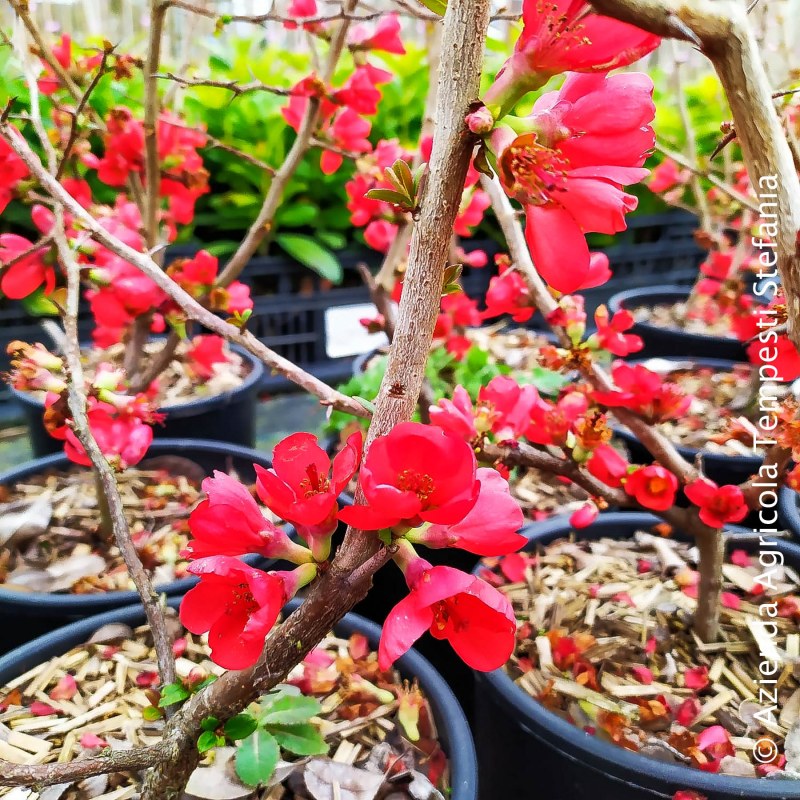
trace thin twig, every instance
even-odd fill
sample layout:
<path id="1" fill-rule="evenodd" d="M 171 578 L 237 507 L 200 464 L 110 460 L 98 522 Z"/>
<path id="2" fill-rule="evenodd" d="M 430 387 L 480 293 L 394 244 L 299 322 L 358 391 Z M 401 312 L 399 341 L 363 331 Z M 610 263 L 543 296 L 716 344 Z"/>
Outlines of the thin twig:
<path id="1" fill-rule="evenodd" d="M 234 80 L 229 81 L 199 78 L 187 78 L 178 76 L 170 72 L 153 75 L 156 79 L 173 81 L 184 87 L 208 87 L 222 89 L 231 92 L 235 97 L 256 92 L 266 92 L 282 96 L 291 96 L 291 89 L 267 85 L 260 81 L 254 81 L 245 84 L 241 84 Z"/>

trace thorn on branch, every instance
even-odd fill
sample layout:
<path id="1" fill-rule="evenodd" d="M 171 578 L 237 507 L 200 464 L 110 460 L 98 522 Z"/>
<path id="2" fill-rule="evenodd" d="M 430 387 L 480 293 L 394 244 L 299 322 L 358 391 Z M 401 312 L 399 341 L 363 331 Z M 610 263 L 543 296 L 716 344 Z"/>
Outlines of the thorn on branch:
<path id="1" fill-rule="evenodd" d="M 667 28 L 674 33 L 675 38 L 686 40 L 694 44 L 697 48 L 702 50 L 703 46 L 703 42 L 677 15 L 672 12 L 668 12 L 665 22 Z"/>
<path id="2" fill-rule="evenodd" d="M 709 156 L 709 160 L 713 160 L 725 147 L 736 139 L 737 135 L 732 123 L 725 123 L 720 127 L 725 134 L 722 140 L 717 145 Z"/>

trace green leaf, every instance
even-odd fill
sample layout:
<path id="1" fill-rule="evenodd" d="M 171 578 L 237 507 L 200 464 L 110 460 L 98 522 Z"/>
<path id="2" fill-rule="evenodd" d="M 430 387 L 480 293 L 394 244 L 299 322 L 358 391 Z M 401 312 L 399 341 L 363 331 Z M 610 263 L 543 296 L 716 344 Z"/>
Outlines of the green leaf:
<path id="1" fill-rule="evenodd" d="M 434 13 L 440 16 L 444 16 L 448 4 L 442 0 L 420 0 L 424 6 Z"/>
<path id="2" fill-rule="evenodd" d="M 224 731 L 225 735 L 228 739 L 235 740 L 245 739 L 253 733 L 257 727 L 257 722 L 254 717 L 248 714 L 238 714 L 227 721 L 224 726 Z"/>
<path id="3" fill-rule="evenodd" d="M 360 396 L 355 396 L 351 399 L 357 400 L 356 401 L 371 413 L 375 414 L 375 405 L 373 402 L 366 399 Z"/>
<path id="4" fill-rule="evenodd" d="M 300 756 L 322 755 L 328 752 L 329 748 L 317 727 L 310 723 L 302 723 L 302 724 L 282 726 L 270 726 L 269 730 L 283 749 Z"/>
<path id="5" fill-rule="evenodd" d="M 220 739 L 214 731 L 204 731 L 197 740 L 197 748 L 200 753 L 204 753 L 219 745 L 218 739 Z"/>
<path id="6" fill-rule="evenodd" d="M 332 252 L 311 238 L 303 235 L 285 233 L 277 236 L 276 241 L 289 255 L 304 265 L 318 273 L 322 277 L 336 283 L 341 282 L 343 275 L 341 264 Z"/>
<path id="7" fill-rule="evenodd" d="M 251 786 L 255 786 L 267 782 L 273 774 L 280 755 L 279 745 L 274 737 L 268 732 L 262 729 L 257 729 L 251 736 L 243 740 L 237 749 L 235 760 L 236 773 L 243 782 Z"/>
<path id="8" fill-rule="evenodd" d="M 412 199 L 399 192 L 388 189 L 371 189 L 363 195 L 370 199 L 382 201 L 403 207 L 408 207 Z"/>
<path id="9" fill-rule="evenodd" d="M 144 720 L 149 721 L 155 721 L 161 719 L 163 716 L 163 712 L 158 708 L 154 706 L 148 706 L 143 709 L 142 714 Z"/>
<path id="10" fill-rule="evenodd" d="M 407 162 L 402 159 L 397 159 L 394 163 L 392 168 L 394 173 L 400 181 L 407 194 L 410 198 L 414 198 L 415 181 Z"/>
<path id="11" fill-rule="evenodd" d="M 345 248 L 347 244 L 347 240 L 345 236 L 340 233 L 332 231 L 317 231 L 315 235 L 326 246 L 334 250 L 340 250 Z"/>
<path id="12" fill-rule="evenodd" d="M 181 682 L 175 682 L 162 687 L 158 706 L 162 708 L 179 703 L 186 699 L 190 696 L 190 692 Z"/>
<path id="13" fill-rule="evenodd" d="M 57 306 L 44 294 L 43 290 L 39 289 L 20 301 L 26 312 L 34 316 L 51 316 L 58 315 L 59 311 Z"/>
<path id="14" fill-rule="evenodd" d="M 216 717 L 210 716 L 201 721 L 201 729 L 205 731 L 216 731 L 216 730 L 220 723 L 220 720 Z"/>
<path id="15" fill-rule="evenodd" d="M 319 210 L 315 205 L 297 202 L 284 207 L 277 213 L 276 220 L 280 226 L 293 227 L 299 227 L 313 223 L 318 218 Z"/>
<path id="16" fill-rule="evenodd" d="M 283 696 L 261 711 L 260 722 L 265 725 L 290 725 L 306 721 L 311 717 L 320 713 L 321 707 L 317 698 L 302 696 Z"/>

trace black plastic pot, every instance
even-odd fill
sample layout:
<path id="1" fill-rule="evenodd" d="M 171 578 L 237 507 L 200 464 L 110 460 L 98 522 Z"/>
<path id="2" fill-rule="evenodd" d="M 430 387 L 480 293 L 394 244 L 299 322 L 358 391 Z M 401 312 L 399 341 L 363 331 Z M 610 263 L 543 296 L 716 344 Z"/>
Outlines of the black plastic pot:
<path id="1" fill-rule="evenodd" d="M 450 800 L 477 800 L 477 763 L 474 745 L 463 712 L 442 678 L 431 665 L 412 649 L 398 660 L 397 667 L 403 677 L 409 680 L 417 679 L 430 702 L 442 744 L 449 758 L 451 781 Z M 115 610 L 71 624 L 20 647 L 0 658 L 0 687 L 44 661 L 83 643 L 101 626 L 110 623 L 122 623 L 136 626 L 144 623 L 144 614 L 140 607 L 134 606 Z M 346 638 L 355 632 L 365 635 L 373 648 L 377 647 L 380 636 L 380 627 L 356 614 L 347 614 L 335 628 L 336 634 Z M 299 603 L 296 599 L 287 605 L 287 611 L 293 611 Z M 180 599 L 174 598 L 169 601 L 172 607 L 177 607 Z"/>
<path id="2" fill-rule="evenodd" d="M 791 533 L 792 537 L 796 540 L 800 541 L 800 494 L 794 490 L 787 487 L 784 487 L 779 490 L 778 497 L 778 512 L 780 525 Z"/>
<path id="3" fill-rule="evenodd" d="M 0 611 L 5 623 L 0 630 L 0 649 L 5 650 L 73 621 L 98 613 L 121 608 L 140 601 L 136 591 L 122 591 L 92 594 L 43 593 L 13 591 L 0 587 Z M 253 450 L 217 442 L 185 439 L 181 440 L 165 440 L 154 442 L 146 457 L 179 456 L 190 460 L 198 465 L 210 476 L 214 470 L 234 470 L 244 482 L 255 481 L 254 463 L 266 467 L 272 466 L 270 459 Z M 71 462 L 63 455 L 54 455 L 35 460 L 0 474 L 0 485 L 14 485 L 30 477 L 50 470 L 68 468 Z M 154 587 L 161 593 L 171 596 L 182 595 L 198 581 L 196 577 L 188 577 Z M 257 556 L 250 556 L 247 561 L 253 565 L 266 566 L 269 562 Z"/>
<path id="4" fill-rule="evenodd" d="M 158 410 L 167 416 L 163 424 L 154 425 L 155 439 L 201 439 L 224 442 L 245 447 L 254 447 L 256 440 L 256 411 L 259 392 L 265 372 L 264 364 L 242 348 L 234 346 L 234 350 L 243 358 L 250 368 L 249 372 L 241 385 L 232 391 L 183 403 L 165 406 Z M 22 406 L 29 433 L 31 448 L 36 457 L 60 452 L 64 443 L 49 436 L 43 425 L 44 400 L 29 394 L 11 389 L 14 397 Z"/>
<path id="5" fill-rule="evenodd" d="M 760 456 L 737 456 L 701 451 L 696 448 L 677 446 L 677 450 L 689 463 L 694 463 L 698 453 L 702 452 L 705 475 L 719 484 L 740 484 L 757 472 L 764 458 Z M 617 424 L 614 428 L 615 435 L 624 441 L 633 463 L 640 464 L 651 464 L 654 458 L 634 435 Z M 733 361 L 709 358 L 700 358 L 695 362 L 700 366 L 713 368 L 721 371 L 730 370 L 737 364 Z M 644 363 L 644 360 L 637 359 L 634 363 Z"/>
<path id="6" fill-rule="evenodd" d="M 482 800 L 509 798 L 518 800 L 671 800 L 678 790 L 694 790 L 710 800 L 787 800 L 798 795 L 798 784 L 781 780 L 749 779 L 718 775 L 654 760 L 603 741 L 582 731 L 544 707 L 519 687 L 501 670 L 476 674 L 476 722 L 473 728 L 479 755 Z M 650 514 L 612 512 L 601 515 L 593 525 L 575 532 L 565 517 L 558 517 L 528 526 L 529 550 L 574 533 L 579 539 L 622 538 L 660 522 L 658 518 Z M 795 567 L 800 567 L 800 546 L 782 541 L 776 546 Z M 744 549 L 755 546 L 743 543 L 735 546 Z"/>
<path id="7" fill-rule="evenodd" d="M 636 354 L 636 358 L 662 356 L 711 358 L 735 361 L 747 361 L 747 356 L 744 344 L 735 338 L 692 333 L 675 328 L 666 328 L 643 322 L 636 322 L 629 332 L 640 336 L 644 342 L 644 349 Z M 689 295 L 689 288 L 680 286 L 662 285 L 656 287 L 634 288 L 614 294 L 609 300 L 609 307 L 612 312 L 622 309 L 633 310 L 638 307 L 664 305 L 685 301 Z"/>

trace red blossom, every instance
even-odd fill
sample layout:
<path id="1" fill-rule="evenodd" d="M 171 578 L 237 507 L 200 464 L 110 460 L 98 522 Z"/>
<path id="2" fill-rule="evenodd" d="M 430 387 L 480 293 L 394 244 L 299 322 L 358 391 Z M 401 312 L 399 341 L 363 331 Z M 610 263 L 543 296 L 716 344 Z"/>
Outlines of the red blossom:
<path id="1" fill-rule="evenodd" d="M 597 506 L 594 502 L 589 501 L 583 504 L 570 515 L 569 521 L 570 525 L 577 529 L 585 528 L 592 524 L 597 518 L 599 514 L 599 510 Z"/>
<path id="2" fill-rule="evenodd" d="M 396 12 L 383 15 L 371 31 L 368 25 L 362 23 L 351 27 L 348 34 L 348 46 L 355 50 L 370 50 L 381 51 L 401 55 L 405 55 L 406 51 L 400 38 L 401 27 L 399 18 Z"/>
<path id="3" fill-rule="evenodd" d="M 302 579 L 300 571 L 266 573 L 248 566 L 238 559 L 227 556 L 214 556 L 193 562 L 189 567 L 190 572 L 200 577 L 200 582 L 185 595 L 180 605 L 180 620 L 190 632 L 197 634 L 207 633 L 213 662 L 224 668 L 238 670 L 252 666 L 261 654 L 266 637 L 274 625 L 283 606 L 296 593 Z"/>
<path id="4" fill-rule="evenodd" d="M 478 578 L 447 566 L 434 566 L 417 556 L 411 559 L 405 570 L 410 593 L 391 610 L 384 625 L 379 647 L 379 663 L 382 669 L 387 669 L 427 631 L 437 639 L 448 641 L 459 656 L 472 668 L 481 671 L 489 671 L 501 667 L 511 657 L 515 644 L 515 615 L 505 595 Z"/>
<path id="5" fill-rule="evenodd" d="M 560 445 L 564 444 L 576 421 L 586 412 L 588 405 L 587 397 L 582 392 L 569 392 L 561 397 L 555 404 L 540 398 L 531 411 L 531 423 L 525 433 L 526 437 L 533 443 L 545 445 Z"/>
<path id="6" fill-rule="evenodd" d="M 10 267 L 4 270 L 0 279 L 0 289 L 5 296 L 11 299 L 23 299 L 42 286 L 45 294 L 50 294 L 55 287 L 55 272 L 53 266 L 45 261 L 49 248 L 40 248 L 15 263 Z M 19 235 L 8 233 L 0 235 L 0 265 L 8 263 L 31 249 L 34 243 Z"/>
<path id="7" fill-rule="evenodd" d="M 690 176 L 690 172 L 685 169 L 679 169 L 677 164 L 673 159 L 666 157 L 662 162 L 653 169 L 647 184 L 649 189 L 656 194 L 660 194 L 686 182 Z"/>
<path id="8" fill-rule="evenodd" d="M 635 498 L 639 504 L 649 509 L 657 511 L 665 511 L 673 506 L 678 488 L 677 478 L 667 469 L 656 464 L 640 468 L 629 474 L 625 481 L 624 486 L 626 493 Z"/>
<path id="9" fill-rule="evenodd" d="M 537 270 L 554 289 L 568 294 L 597 281 L 591 273 L 591 256 L 584 234 L 591 232 L 614 234 L 626 229 L 625 215 L 636 208 L 637 198 L 622 191 L 623 186 L 641 181 L 648 173 L 642 166 L 655 140 L 651 124 L 655 111 L 652 99 L 653 84 L 649 77 L 636 72 L 611 76 L 570 74 L 559 91 L 546 93 L 537 100 L 531 115 L 512 126 L 499 125 L 491 135 L 490 146 L 497 155 L 498 173 L 507 194 L 526 206 L 526 236 Z"/>
<path id="10" fill-rule="evenodd" d="M 464 387 L 459 385 L 453 391 L 453 399 L 441 398 L 435 406 L 431 406 L 429 410 L 431 424 L 448 431 L 467 441 L 474 439 L 478 433 L 475 422 L 475 411 L 468 393 Z"/>
<path id="11" fill-rule="evenodd" d="M 475 454 L 467 442 L 445 430 L 413 422 L 404 422 L 395 426 L 389 434 L 376 438 L 368 452 L 361 470 L 361 485 L 366 501 L 366 505 L 354 505 L 339 511 L 339 519 L 362 530 L 376 530 L 402 525 L 415 527 L 423 522 L 454 524 L 462 520 L 476 503 L 480 487 L 476 474 Z"/>
<path id="12" fill-rule="evenodd" d="M 511 267 L 509 263 L 499 262 L 498 267 L 499 275 L 491 278 L 486 295 L 486 309 L 482 316 L 486 319 L 507 314 L 516 322 L 525 322 L 531 318 L 535 310 L 527 284 L 521 274 Z"/>
<path id="13" fill-rule="evenodd" d="M 310 560 L 310 553 L 292 542 L 283 530 L 275 526 L 264 517 L 248 489 L 232 477 L 223 472 L 215 471 L 213 477 L 204 479 L 202 488 L 207 497 L 193 510 L 189 518 L 189 528 L 193 537 L 182 554 L 194 559 L 215 556 L 238 556 L 255 552 L 267 558 L 286 558 L 299 563 Z"/>
<path id="14" fill-rule="evenodd" d="M 480 421 L 478 426 L 482 429 L 490 429 L 500 441 L 516 439 L 525 434 L 529 427 L 532 416 L 543 401 L 535 387 L 529 385 L 521 386 L 511 376 L 496 376 L 485 386 L 480 388 L 478 396 L 479 415 Z"/>
<path id="15" fill-rule="evenodd" d="M 637 412 L 651 422 L 655 422 L 678 418 L 687 411 L 691 403 L 691 397 L 685 395 L 677 384 L 663 382 L 662 377 L 640 364 L 632 365 L 622 362 L 616 362 L 612 368 L 612 377 L 618 389 L 607 391 L 593 391 L 595 401 L 606 406 L 626 408 Z"/>
<path id="16" fill-rule="evenodd" d="M 479 468 L 476 474 L 481 487 L 477 502 L 461 521 L 453 525 L 434 524 L 409 539 L 433 548 L 456 547 L 480 556 L 500 556 L 519 549 L 526 544 L 527 538 L 516 533 L 524 524 L 524 516 L 516 500 L 511 496 L 508 483 L 495 469 Z"/>
<path id="17" fill-rule="evenodd" d="M 694 691 L 701 691 L 707 688 L 710 684 L 709 671 L 706 666 L 699 666 L 699 667 L 688 669 L 684 674 L 684 683 L 686 687 Z"/>
<path id="18" fill-rule="evenodd" d="M 702 476 L 685 487 L 685 494 L 692 503 L 699 507 L 699 517 L 705 524 L 715 528 L 721 528 L 728 523 L 741 521 L 747 514 L 749 510 L 742 491 L 737 485 L 725 485 L 720 487 L 714 482 Z"/>
<path id="19" fill-rule="evenodd" d="M 18 183 L 29 175 L 29 170 L 22 160 L 4 139 L 0 139 L 0 213 L 2 213 L 13 198 Z"/>
<path id="20" fill-rule="evenodd" d="M 338 498 L 358 469 L 362 450 L 362 434 L 358 432 L 349 437 L 344 448 L 331 460 L 311 433 L 295 433 L 281 441 L 273 450 L 273 468 L 268 470 L 256 465 L 258 494 L 262 501 L 278 516 L 292 523 L 304 538 L 328 537 L 337 527 Z"/>
<path id="21" fill-rule="evenodd" d="M 524 0 L 522 8 L 524 26 L 511 57 L 504 64 L 485 97 L 486 106 L 496 110 L 495 117 L 502 116 L 526 93 L 543 85 L 550 76 L 572 70 L 576 72 L 603 72 L 633 63 L 657 47 L 661 39 L 632 25 L 598 15 L 585 0 L 554 0 L 545 4 L 534 0 Z"/>
<path id="22" fill-rule="evenodd" d="M 594 450 L 586 465 L 589 473 L 606 485 L 613 488 L 620 488 L 628 471 L 629 464 L 611 445 L 601 444 Z"/>
<path id="23" fill-rule="evenodd" d="M 609 313 L 606 305 L 601 305 L 595 312 L 594 318 L 597 328 L 596 338 L 599 346 L 604 349 L 619 357 L 623 357 L 639 351 L 644 347 L 643 340 L 637 335 L 624 333 L 633 326 L 635 321 L 633 315 L 628 310 L 622 309 L 614 313 L 613 317 L 609 317 Z"/>

